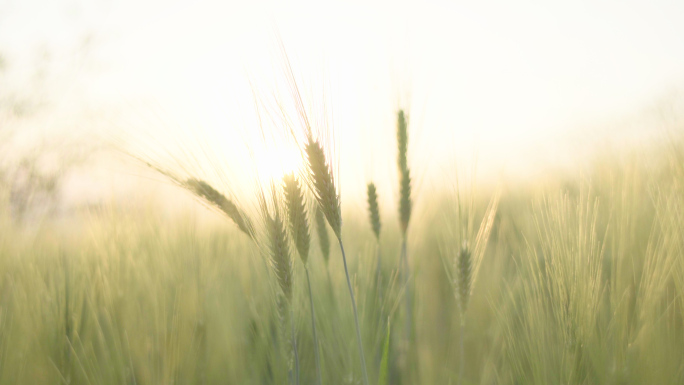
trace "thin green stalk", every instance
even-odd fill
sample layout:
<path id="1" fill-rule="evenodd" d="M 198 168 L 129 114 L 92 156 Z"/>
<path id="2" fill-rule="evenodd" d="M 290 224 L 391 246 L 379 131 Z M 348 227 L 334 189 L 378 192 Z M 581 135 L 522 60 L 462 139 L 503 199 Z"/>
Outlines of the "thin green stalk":
<path id="1" fill-rule="evenodd" d="M 377 242 L 376 249 L 377 249 L 376 254 L 376 290 L 379 298 L 379 302 L 382 303 L 381 277 L 381 253 L 380 246 L 379 242 Z"/>
<path id="2" fill-rule="evenodd" d="M 404 274 L 404 283 L 406 314 L 406 322 L 405 329 L 407 344 L 410 340 L 411 334 L 412 319 L 411 304 L 411 291 L 409 287 L 409 281 L 410 274 L 408 261 L 407 254 L 407 245 L 406 236 L 402 237 L 401 256 L 401 262 L 403 266 Z"/>
<path id="3" fill-rule="evenodd" d="M 295 323 L 294 312 L 293 307 L 291 307 L 290 316 L 291 321 L 292 343 L 294 353 L 295 369 L 294 377 L 295 379 L 295 384 L 298 385 L 300 384 L 299 379 L 299 362 L 297 348 L 297 344 L 295 328 Z"/>
<path id="4" fill-rule="evenodd" d="M 464 365 L 464 344 L 465 322 L 465 317 L 462 313 L 460 325 L 459 340 L 459 368 L 458 381 L 458 385 L 462 384 Z"/>
<path id="5" fill-rule="evenodd" d="M 314 345 L 315 361 L 317 376 L 317 380 L 318 385 L 322 385 L 322 379 L 320 363 L 319 349 L 319 345 L 317 336 L 315 316 L 315 312 L 312 292 L 309 273 L 308 267 L 305 267 L 307 281 L 309 293 L 311 312 L 312 331 L 313 333 Z"/>
<path id="6" fill-rule="evenodd" d="M 330 296 L 332 302 L 333 308 L 336 312 L 337 308 L 337 304 L 333 283 L 328 265 L 326 263 L 326 272 Z"/>
<path id="7" fill-rule="evenodd" d="M 355 322 L 357 339 L 358 346 L 362 368 L 363 374 L 364 385 L 369 385 L 364 351 L 361 336 L 360 330 L 355 299 L 348 271 L 347 265 L 346 256 L 341 238 L 338 238 L 342 256 L 346 277 L 347 282 L 353 309 L 353 313 Z"/>

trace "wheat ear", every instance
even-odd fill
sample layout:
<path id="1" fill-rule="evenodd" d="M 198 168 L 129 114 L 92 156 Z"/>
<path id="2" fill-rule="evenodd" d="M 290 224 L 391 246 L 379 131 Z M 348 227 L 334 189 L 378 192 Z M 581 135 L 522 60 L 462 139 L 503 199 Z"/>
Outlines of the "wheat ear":
<path id="1" fill-rule="evenodd" d="M 367 199 L 370 223 L 374 235 L 376 240 L 376 277 L 375 281 L 378 292 L 378 296 L 381 297 L 380 290 L 381 266 L 380 236 L 381 226 L 377 190 L 375 184 L 372 182 L 367 185 Z"/>
<path id="2" fill-rule="evenodd" d="M 456 278 L 454 283 L 455 287 L 455 292 L 459 307 L 459 308 L 463 321 L 465 312 L 467 308 L 471 292 L 472 282 L 472 261 L 471 257 L 472 255 L 467 243 L 464 243 L 455 261 Z"/>
<path id="3" fill-rule="evenodd" d="M 371 182 L 367 187 L 367 199 L 370 221 L 372 229 L 377 241 L 379 241 L 381 226 L 379 210 L 377 190 L 375 184 Z"/>
<path id="4" fill-rule="evenodd" d="M 254 231 L 252 223 L 248 216 L 233 202 L 224 195 L 219 192 L 206 182 L 198 179 L 190 178 L 181 185 L 203 200 L 221 211 L 237 225 L 239 229 L 254 240 Z"/>
<path id="5" fill-rule="evenodd" d="M 314 345 L 315 360 L 318 385 L 322 385 L 322 380 L 320 364 L 320 359 L 315 317 L 315 312 L 309 272 L 307 263 L 310 245 L 310 237 L 304 196 L 299 183 L 293 174 L 288 174 L 283 177 L 283 188 L 290 227 L 291 234 L 295 242 L 296 248 L 305 267 L 310 303 L 312 330 Z"/>
<path id="6" fill-rule="evenodd" d="M 369 385 L 365 357 L 361 335 L 356 304 L 347 265 L 346 256 L 344 249 L 341 232 L 341 202 L 334 181 L 332 169 L 326 160 L 325 153 L 322 146 L 318 140 L 314 140 L 312 136 L 308 135 L 304 151 L 307 157 L 309 172 L 309 183 L 312 188 L 319 207 L 321 209 L 338 240 L 343 260 L 347 284 L 351 299 L 356 329 L 357 341 L 361 362 L 364 385 Z"/>
<path id="7" fill-rule="evenodd" d="M 310 136 L 305 147 L 305 152 L 307 157 L 310 174 L 309 175 L 311 183 L 313 187 L 314 194 L 320 208 L 328 221 L 329 224 L 338 239 L 341 239 L 341 209 L 340 198 L 336 190 L 332 173 L 332 168 L 326 160 L 323 147 L 318 140 L 315 140 Z"/>
<path id="8" fill-rule="evenodd" d="M 295 243 L 296 248 L 304 264 L 307 263 L 310 245 L 310 236 L 303 192 L 293 173 L 283 176 L 283 189 L 288 216 L 291 234 Z"/>
<path id="9" fill-rule="evenodd" d="M 405 330 L 407 344 L 410 340 L 412 319 L 411 292 L 409 288 L 409 283 L 410 271 L 408 262 L 407 247 L 407 232 L 412 211 L 411 190 L 411 181 L 410 170 L 408 167 L 408 123 L 406 115 L 404 111 L 400 109 L 397 114 L 397 124 L 398 166 L 400 195 L 399 200 L 399 213 L 400 227 L 402 235 L 401 252 L 400 261 L 403 266 L 405 291 L 406 323 Z"/>
<path id="10" fill-rule="evenodd" d="M 289 242 L 282 212 L 282 198 L 276 191 L 275 187 L 271 184 L 271 204 L 269 205 L 262 189 L 258 197 L 264 229 L 263 233 L 264 237 L 263 242 L 256 242 L 264 248 L 280 289 L 279 294 L 283 300 L 278 302 L 279 315 L 281 319 L 280 325 L 284 330 L 285 318 L 289 316 L 291 335 L 291 353 L 288 359 L 288 366 L 291 362 L 290 356 L 294 356 L 294 374 L 293 382 L 299 385 L 299 367 L 294 320 L 294 314 L 292 305 L 294 277 L 293 261 L 290 254 Z M 293 375 L 290 365 L 290 375 Z M 280 334 L 285 335 L 284 331 Z"/>
<path id="11" fill-rule="evenodd" d="M 398 154 L 398 165 L 400 188 L 399 213 L 402 235 L 405 236 L 407 231 L 412 211 L 411 190 L 411 181 L 410 170 L 407 161 L 408 139 L 408 125 L 406 116 L 403 110 L 399 110 L 397 117 L 397 132 Z"/>

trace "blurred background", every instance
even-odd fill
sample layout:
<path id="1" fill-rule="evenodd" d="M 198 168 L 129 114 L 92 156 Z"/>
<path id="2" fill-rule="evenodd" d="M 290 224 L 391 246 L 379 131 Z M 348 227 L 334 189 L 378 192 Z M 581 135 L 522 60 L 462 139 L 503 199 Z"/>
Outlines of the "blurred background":
<path id="1" fill-rule="evenodd" d="M 324 3 L 317 1 L 0 0 L 0 385 L 9 384 L 284 384 L 293 372 L 291 342 L 297 342 L 303 383 L 313 383 L 319 372 L 327 384 L 361 384 L 360 352 L 364 352 L 372 384 L 684 384 L 684 137 L 684 1 L 397 1 Z M 255 181 L 280 180 L 284 172 L 302 170 L 301 154 L 293 145 L 282 115 L 294 117 L 289 65 L 315 127 L 327 135 L 341 196 L 347 266 L 329 232 L 324 221 L 311 226 L 310 286 L 306 295 L 304 259 L 292 254 L 290 317 L 285 317 L 274 267 L 273 238 L 246 236 L 227 217 L 239 210 L 258 227 L 270 224 L 255 207 Z M 401 190 L 413 219 L 398 218 L 397 122 L 402 108 L 408 115 L 408 162 Z M 376 183 L 381 226 L 369 223 L 366 185 Z M 346 284 L 356 292 L 360 317 L 352 313 Z M 172 174 L 188 193 L 140 159 Z M 318 338 L 311 329 L 314 304 Z M 284 338 L 290 321 L 293 339 Z"/>
<path id="2" fill-rule="evenodd" d="M 176 158 L 182 157 L 174 144 L 208 146 L 215 164 L 224 162 L 239 185 L 251 184 L 253 176 L 229 165 L 245 161 L 245 146 L 260 149 L 255 98 L 276 98 L 282 93 L 283 67 L 282 43 L 305 92 L 313 99 L 327 97 L 341 163 L 340 176 L 343 194 L 361 200 L 366 183 L 371 179 L 394 196 L 394 111 L 406 107 L 410 118 L 411 161 L 421 175 L 420 188 L 433 188 L 454 181 L 456 167 L 471 169 L 476 165 L 481 183 L 536 180 L 563 172 L 575 172 L 598 154 L 663 141 L 682 121 L 684 73 L 684 3 L 673 1 L 620 1 L 541 3 L 535 1 L 439 2 L 348 2 L 330 5 L 312 1 L 276 2 L 144 1 L 91 1 L 1 0 L 0 5 L 0 119 L 2 183 L 9 187 L 14 215 L 31 216 L 44 211 L 67 213 L 72 206 L 87 205 L 142 193 L 139 185 L 153 185 L 142 170 L 122 164 L 120 150 L 149 153 L 163 147 Z"/>

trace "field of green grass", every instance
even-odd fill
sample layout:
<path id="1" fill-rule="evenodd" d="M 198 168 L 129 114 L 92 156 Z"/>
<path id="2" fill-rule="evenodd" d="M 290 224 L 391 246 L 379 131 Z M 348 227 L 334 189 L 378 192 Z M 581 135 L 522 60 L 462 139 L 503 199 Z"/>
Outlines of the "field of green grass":
<path id="1" fill-rule="evenodd" d="M 534 184 L 460 191 L 461 214 L 455 191 L 424 191 L 415 195 L 414 218 L 406 233 L 409 278 L 401 257 L 402 234 L 398 213 L 383 209 L 398 206 L 380 193 L 382 226 L 377 242 L 367 212 L 356 212 L 342 202 L 342 229 L 350 280 L 354 290 L 369 384 L 669 384 L 684 383 L 684 147 L 674 140 L 656 149 L 603 157 L 582 173 Z M 46 221 L 35 231 L 25 231 L 11 220 L 7 209 L 0 210 L 0 384 L 282 384 L 295 383 L 318 383 L 309 297 L 304 266 L 293 245 L 288 252 L 293 268 L 290 307 L 294 325 L 297 359 L 295 363 L 288 315 L 284 317 L 280 283 L 267 254 L 229 219 L 207 226 L 193 211 L 171 220 L 156 206 L 134 211 L 108 205 L 79 213 L 75 227 Z M 310 218 L 311 245 L 308 259 L 320 360 L 320 373 L 323 384 L 363 384 L 353 313 L 342 260 L 332 229 L 326 228 L 332 245 L 328 262 L 322 256 L 314 218 Z M 490 236 L 478 244 L 477 231 L 491 213 Z M 463 261 L 462 244 L 467 239 L 472 261 Z M 460 281 L 464 276 L 472 282 L 471 297 Z M 490 206 L 498 194 L 498 208 Z"/>

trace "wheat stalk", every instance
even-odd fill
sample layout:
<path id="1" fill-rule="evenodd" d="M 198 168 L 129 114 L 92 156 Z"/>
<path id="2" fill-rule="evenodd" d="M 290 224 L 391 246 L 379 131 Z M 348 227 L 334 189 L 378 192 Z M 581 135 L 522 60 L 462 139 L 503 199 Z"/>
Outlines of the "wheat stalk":
<path id="1" fill-rule="evenodd" d="M 324 215 L 321 209 L 316 205 L 315 212 L 316 227 L 320 249 L 327 268 L 330 254 L 330 241 L 326 225 L 326 220 Z"/>
<path id="2" fill-rule="evenodd" d="M 335 184 L 332 167 L 326 158 L 326 153 L 320 139 L 322 135 L 314 136 L 314 131 L 288 58 L 281 41 L 281 48 L 285 73 L 289 87 L 289 91 L 298 117 L 300 131 L 296 132 L 287 116 L 283 115 L 285 126 L 293 138 L 299 145 L 307 164 L 308 169 L 306 174 L 307 184 L 312 191 L 319 208 L 323 213 L 338 240 L 342 256 L 345 273 L 354 315 L 358 348 L 362 366 L 363 380 L 364 385 L 369 384 L 355 298 L 349 275 L 342 237 L 341 199 Z M 325 121 L 321 120 L 322 126 L 326 129 Z"/>
<path id="3" fill-rule="evenodd" d="M 318 237 L 318 241 L 320 249 L 325 265 L 325 269 L 327 277 L 329 293 L 334 309 L 337 308 L 334 289 L 329 267 L 330 247 L 330 241 L 325 216 L 320 208 L 317 204 L 314 209 L 315 211 L 316 230 Z"/>
<path id="4" fill-rule="evenodd" d="M 411 188 L 411 181 L 410 170 L 408 166 L 408 120 L 404 111 L 400 109 L 397 114 L 397 136 L 398 158 L 399 188 L 400 192 L 399 201 L 399 219 L 402 236 L 400 261 L 403 266 L 405 291 L 406 323 L 405 328 L 407 347 L 410 342 L 412 320 L 411 291 L 409 287 L 410 270 L 408 261 L 407 248 L 407 232 L 412 211 Z"/>
<path id="5" fill-rule="evenodd" d="M 323 147 L 318 140 L 314 140 L 309 134 L 305 148 L 305 153 L 307 157 L 309 172 L 309 183 L 314 193 L 319 207 L 327 219 L 337 238 L 340 246 L 346 278 L 352 304 L 356 330 L 358 347 L 362 366 L 364 385 L 369 384 L 363 347 L 359 323 L 355 298 L 349 275 L 345 253 L 342 239 L 341 228 L 341 208 L 340 197 L 337 192 L 331 168 L 326 160 Z"/>
<path id="6" fill-rule="evenodd" d="M 259 241 L 257 245 L 262 247 L 266 252 L 277 281 L 283 301 L 278 303 L 278 308 L 281 319 L 281 327 L 285 326 L 285 314 L 289 313 L 289 317 L 291 329 L 291 345 L 294 358 L 294 382 L 299 385 L 299 367 L 294 320 L 294 314 L 292 306 L 294 278 L 293 261 L 290 254 L 286 225 L 283 219 L 283 204 L 282 199 L 272 183 L 270 190 L 271 200 L 270 206 L 262 188 L 259 192 L 258 199 L 264 228 L 263 235 L 263 242 Z"/>
<path id="7" fill-rule="evenodd" d="M 461 205 L 460 191 L 457 195 L 458 203 L 458 224 L 460 228 L 457 232 L 462 239 L 462 245 L 454 257 L 452 267 L 448 267 L 445 261 L 445 268 L 451 282 L 458 305 L 460 316 L 459 351 L 459 371 L 458 384 L 462 383 L 464 363 L 464 338 L 466 322 L 466 314 L 473 289 L 484 255 L 497 211 L 500 196 L 498 190 L 489 203 L 474 239 L 474 248 L 470 248 L 470 240 L 473 239 L 472 232 L 472 223 L 474 222 L 473 203 L 471 195 L 467 218 L 465 220 L 461 214 Z M 442 248 L 441 255 L 453 254 L 454 247 L 446 244 Z M 453 238 L 455 231 L 451 230 L 448 235 L 449 239 Z"/>
<path id="8" fill-rule="evenodd" d="M 311 317 L 316 369 L 318 384 L 322 384 L 320 361 L 317 333 L 316 329 L 315 314 L 309 271 L 307 263 L 310 244 L 310 236 L 304 197 L 303 193 L 298 182 L 293 173 L 283 176 L 283 189 L 290 227 L 291 234 L 295 242 L 296 248 L 305 267 L 311 310 Z"/>

